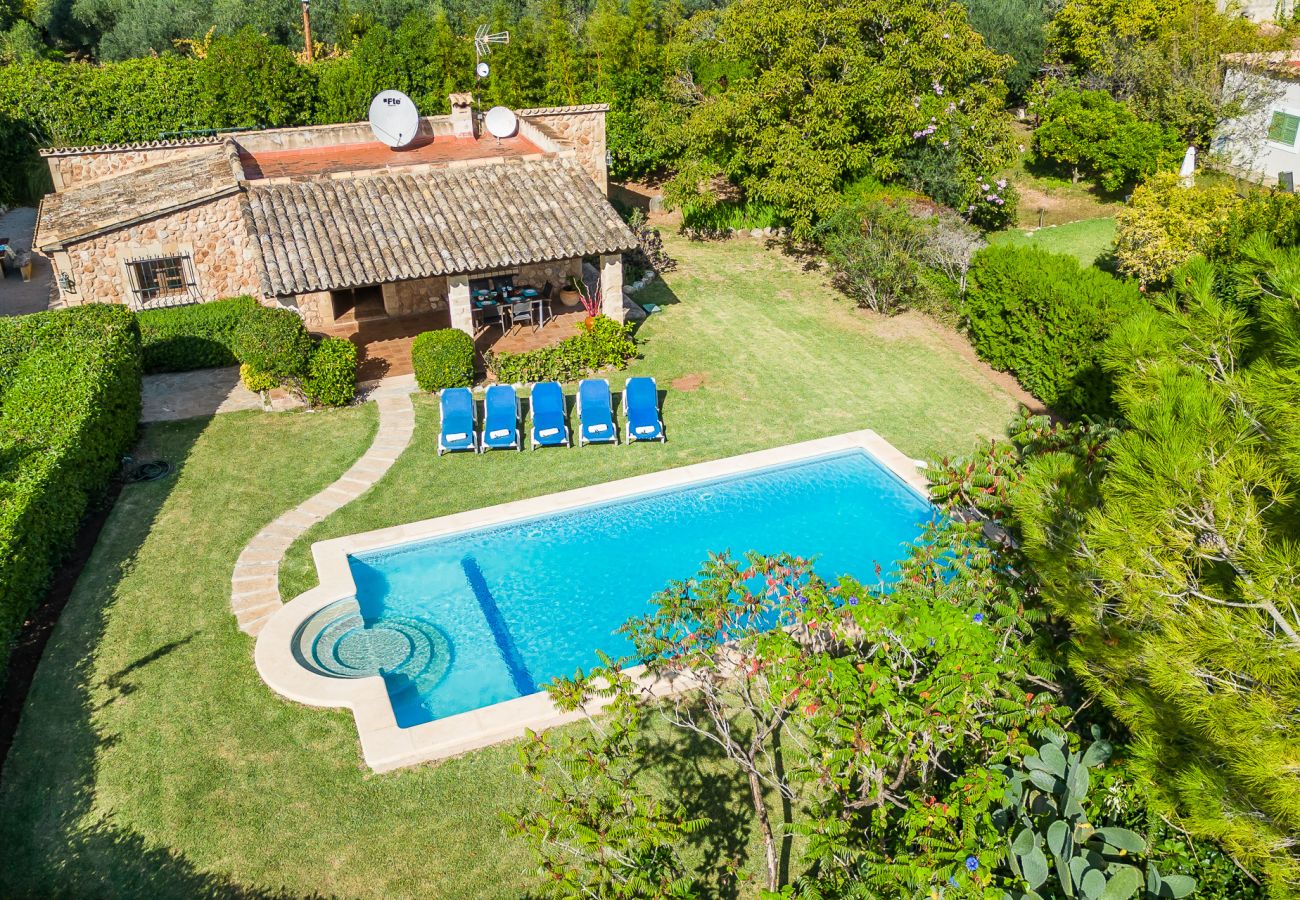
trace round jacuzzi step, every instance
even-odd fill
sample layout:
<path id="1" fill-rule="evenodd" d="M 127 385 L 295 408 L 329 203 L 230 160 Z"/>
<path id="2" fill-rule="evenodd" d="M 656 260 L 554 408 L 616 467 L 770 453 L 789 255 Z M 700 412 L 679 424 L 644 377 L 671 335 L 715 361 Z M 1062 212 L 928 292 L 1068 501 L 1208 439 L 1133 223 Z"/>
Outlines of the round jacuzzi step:
<path id="1" fill-rule="evenodd" d="M 367 624 L 353 603 L 323 609 L 303 625 L 298 643 L 301 653 L 300 662 L 321 674 L 345 678 L 357 678 L 377 675 L 396 676 L 425 684 L 440 681 L 451 664 L 452 650 L 448 637 L 434 624 L 417 618 L 402 616 L 387 616 Z"/>

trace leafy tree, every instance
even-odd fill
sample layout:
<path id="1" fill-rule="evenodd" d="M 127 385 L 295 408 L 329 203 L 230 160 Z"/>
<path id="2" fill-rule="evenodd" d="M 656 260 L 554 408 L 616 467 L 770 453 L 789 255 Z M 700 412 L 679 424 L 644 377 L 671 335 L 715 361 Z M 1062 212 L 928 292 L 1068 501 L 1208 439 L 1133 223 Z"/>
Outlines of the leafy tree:
<path id="1" fill-rule="evenodd" d="M 993 555 L 975 538 L 979 527 L 947 523 L 928 532 L 896 573 L 880 573 L 872 586 L 846 578 L 830 586 L 812 574 L 809 561 L 789 556 L 710 557 L 697 579 L 673 585 L 655 598 L 652 612 L 624 626 L 646 668 L 645 680 L 636 685 L 612 666 L 556 682 L 547 689 L 562 708 L 576 709 L 613 694 L 623 704 L 631 693 L 649 716 L 637 728 L 645 734 L 654 719 L 713 744 L 742 778 L 764 850 L 769 890 L 781 887 L 780 843 L 793 837 L 803 840 L 810 867 L 796 886 L 807 895 L 836 896 L 870 887 L 892 895 L 915 896 L 950 882 L 980 892 L 997 882 L 978 854 L 998 840 L 992 818 L 1006 784 L 993 765 L 1017 759 L 1029 749 L 1028 732 L 1060 723 L 1050 665 L 1033 627 L 1042 617 L 1027 608 L 1018 586 L 995 568 Z M 578 850 L 584 867 L 613 864 L 597 847 Z M 799 814 L 794 821 L 771 822 L 771 795 L 790 800 L 781 816 Z M 547 792 L 544 807 L 565 822 L 588 807 L 555 812 Z M 643 762 L 645 750 L 631 741 L 625 749 Z M 663 687 L 676 688 L 665 701 Z"/>
<path id="2" fill-rule="evenodd" d="M 519 749 L 519 769 L 534 785 L 539 801 L 503 816 L 508 832 L 530 842 L 539 860 L 539 874 L 547 891 L 563 897 L 618 898 L 684 898 L 698 896 L 679 853 L 682 840 L 704 828 L 706 820 L 688 818 L 681 808 L 653 798 L 644 769 L 635 756 L 647 710 L 636 699 L 629 677 L 618 664 L 602 657 L 603 665 L 582 680 L 582 689 L 566 695 L 553 691 L 561 707 L 586 712 L 587 727 L 539 734 L 530 731 Z M 595 699 L 613 700 L 601 718 L 592 717 L 587 708 Z"/>
<path id="3" fill-rule="evenodd" d="M 1041 0 L 963 0 L 973 28 L 980 33 L 992 49 L 1013 59 L 1014 63 L 1004 77 L 1010 96 L 1023 99 L 1042 68 L 1047 41 L 1046 29 L 1050 18 L 1048 4 Z"/>
<path id="4" fill-rule="evenodd" d="M 1082 174 L 1096 179 L 1105 191 L 1116 192 L 1178 160 L 1181 143 L 1173 131 L 1138 119 L 1126 104 L 1115 101 L 1105 91 L 1082 91 L 1066 89 L 1055 91 L 1046 100 L 1033 104 L 1033 110 L 1041 119 L 1033 134 L 1033 151 L 1038 160 L 1070 169 L 1075 182 Z"/>
<path id="5" fill-rule="evenodd" d="M 1175 290 L 1125 323 L 1108 344 L 1109 364 L 1118 375 L 1117 402 L 1129 426 L 1096 455 L 1048 453 L 1031 459 L 1013 502 L 1024 548 L 1051 606 L 1072 631 L 1072 671 L 1134 735 L 1130 760 L 1162 812 L 1196 835 L 1218 841 L 1238 859 L 1265 872 L 1276 896 L 1288 896 L 1300 882 L 1300 859 L 1294 837 L 1300 830 L 1295 712 L 1300 708 L 1300 497 L 1300 377 L 1300 250 L 1276 250 L 1258 238 L 1246 250 L 1240 291 L 1254 312 L 1220 299 L 1212 266 L 1195 260 L 1175 277 Z"/>
<path id="6" fill-rule="evenodd" d="M 1196 255 L 1219 243 L 1231 227 L 1240 202 L 1234 190 L 1227 186 L 1204 186 L 1184 187 L 1175 173 L 1164 173 L 1151 178 L 1134 190 L 1129 202 L 1116 216 L 1115 254 L 1120 271 L 1150 285 L 1164 284 L 1174 271 Z"/>
<path id="7" fill-rule="evenodd" d="M 970 26 L 962 6 L 913 0 L 846 0 L 791 4 L 776 0 L 738 0 L 720 12 L 696 17 L 683 25 L 672 49 L 674 98 L 687 112 L 674 130 L 680 152 L 679 173 L 669 187 L 668 198 L 681 205 L 698 204 L 714 178 L 721 175 L 739 186 L 748 198 L 773 204 L 792 219 L 797 236 L 809 236 L 815 221 L 835 211 L 838 190 L 862 173 L 889 180 L 901 174 L 903 152 L 923 141 L 957 156 L 967 203 L 980 196 L 979 179 L 992 177 L 1010 158 L 1011 136 L 1003 105 L 1005 91 L 1000 77 L 1007 61 L 987 48 Z"/>
<path id="8" fill-rule="evenodd" d="M 1140 118 L 1174 129 L 1183 141 L 1207 147 L 1219 125 L 1261 105 L 1268 97 L 1257 85 L 1225 78 L 1224 54 L 1284 49 L 1288 40 L 1284 33 L 1264 31 L 1231 10 L 1221 10 L 1214 0 L 1066 0 L 1049 27 L 1051 51 L 1063 61 L 1066 72 L 1081 79 L 1086 86 L 1103 89 L 1131 104 Z"/>
<path id="9" fill-rule="evenodd" d="M 285 47 L 272 44 L 268 39 L 249 28 L 244 28 L 235 34 L 215 40 L 199 68 L 201 84 L 208 106 L 208 120 L 214 127 L 277 127 L 302 124 L 308 121 L 311 113 L 313 89 L 311 70 L 298 64 L 293 53 Z"/>

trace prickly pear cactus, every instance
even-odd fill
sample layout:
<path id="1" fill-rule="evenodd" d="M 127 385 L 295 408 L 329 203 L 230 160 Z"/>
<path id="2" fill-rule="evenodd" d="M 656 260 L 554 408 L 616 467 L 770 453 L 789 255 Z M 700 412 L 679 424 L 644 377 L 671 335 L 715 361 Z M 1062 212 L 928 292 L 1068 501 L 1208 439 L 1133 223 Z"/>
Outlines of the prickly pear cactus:
<path id="1" fill-rule="evenodd" d="M 1114 827 L 1095 827 L 1088 820 L 1084 805 L 1091 782 L 1090 770 L 1102 766 L 1111 756 L 1112 746 L 1094 731 L 1094 742 L 1083 751 L 1070 752 L 1065 744 L 1050 740 L 1023 761 L 1023 768 L 1005 768 L 1008 784 L 999 818 L 1010 840 L 1006 859 L 1013 874 L 1024 882 L 1025 891 L 1007 895 L 1007 900 L 1040 900 L 1052 896 L 1090 900 L 1125 900 L 1132 897 L 1153 898 L 1182 898 L 1192 895 L 1196 880 L 1184 875 L 1161 875 L 1153 863 L 1140 868 L 1147 846 L 1145 839 L 1131 830 Z"/>

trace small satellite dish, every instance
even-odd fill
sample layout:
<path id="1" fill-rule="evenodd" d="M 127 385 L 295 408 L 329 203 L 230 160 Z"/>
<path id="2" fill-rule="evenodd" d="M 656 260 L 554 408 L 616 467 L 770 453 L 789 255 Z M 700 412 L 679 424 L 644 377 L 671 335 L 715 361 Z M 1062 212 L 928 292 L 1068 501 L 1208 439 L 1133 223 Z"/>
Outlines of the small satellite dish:
<path id="1" fill-rule="evenodd" d="M 403 147 L 410 143 L 417 134 L 419 126 L 419 113 L 413 101 L 401 91 L 393 90 L 385 90 L 376 95 L 372 100 L 369 107 L 369 123 L 376 138 L 383 143 L 393 148 Z"/>
<path id="2" fill-rule="evenodd" d="M 483 61 L 479 61 L 476 66 L 476 76 L 481 79 L 488 77 L 490 70 L 488 63 Z"/>
<path id="3" fill-rule="evenodd" d="M 514 112 L 503 106 L 497 106 L 490 109 L 485 115 L 485 124 L 490 134 L 499 139 L 509 137 L 515 134 L 518 126 L 517 118 Z"/>

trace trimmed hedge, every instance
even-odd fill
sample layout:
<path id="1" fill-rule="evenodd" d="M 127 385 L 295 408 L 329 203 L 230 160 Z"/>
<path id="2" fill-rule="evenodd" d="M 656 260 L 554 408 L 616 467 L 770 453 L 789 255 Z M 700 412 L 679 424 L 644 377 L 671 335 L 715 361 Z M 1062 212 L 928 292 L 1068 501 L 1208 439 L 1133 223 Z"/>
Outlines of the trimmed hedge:
<path id="1" fill-rule="evenodd" d="M 315 406 L 347 406 L 356 396 L 358 349 L 350 340 L 338 337 L 325 337 L 312 353 L 306 374 L 302 382 L 303 393 Z"/>
<path id="2" fill-rule="evenodd" d="M 282 380 L 301 375 L 306 371 L 313 344 L 300 316 L 291 310 L 258 306 L 242 317 L 234 334 L 233 347 L 234 353 L 239 362 L 248 365 L 254 372 L 267 374 Z"/>
<path id="3" fill-rule="evenodd" d="M 412 365 L 417 384 L 422 390 L 431 392 L 450 387 L 466 387 L 472 385 L 474 373 L 474 343 L 472 338 L 463 331 L 448 328 L 425 332 L 417 336 L 412 343 L 411 350 Z"/>
<path id="4" fill-rule="evenodd" d="M 552 380 L 559 381 L 574 381 L 600 369 L 612 366 L 621 368 L 636 355 L 636 345 L 631 336 L 633 328 L 631 324 L 620 324 L 604 315 L 582 320 L 577 326 L 578 334 L 554 346 L 520 353 L 486 353 L 486 365 L 500 382 L 509 384 Z"/>
<path id="5" fill-rule="evenodd" d="M 0 672 L 7 662 L 11 643 L 24 619 L 45 592 L 54 571 L 69 548 L 92 497 L 102 491 L 133 444 L 140 411 L 142 360 L 139 326 L 134 315 L 123 306 L 91 305 L 0 320 Z"/>
<path id="6" fill-rule="evenodd" d="M 1102 346 L 1119 321 L 1141 308 L 1144 302 L 1135 283 L 1120 280 L 1098 269 L 1082 267 L 1073 257 L 1049 253 L 1036 247 L 992 246 L 978 252 L 972 262 L 962 309 L 972 343 L 980 357 L 997 369 L 1012 373 L 1024 388 L 1061 416 L 1114 416 L 1112 377 L 1101 368 Z"/>
<path id="7" fill-rule="evenodd" d="M 230 299 L 171 308 L 144 311 L 137 313 L 144 353 L 144 371 L 148 373 L 181 372 L 205 368 L 232 366 L 239 364 L 233 348 L 236 331 L 248 315 L 259 305 L 253 297 L 243 296 Z"/>

